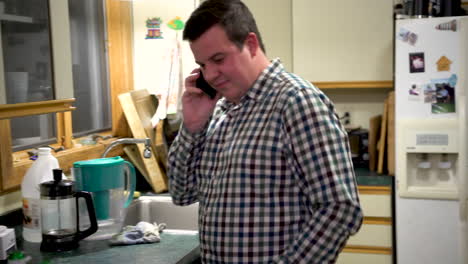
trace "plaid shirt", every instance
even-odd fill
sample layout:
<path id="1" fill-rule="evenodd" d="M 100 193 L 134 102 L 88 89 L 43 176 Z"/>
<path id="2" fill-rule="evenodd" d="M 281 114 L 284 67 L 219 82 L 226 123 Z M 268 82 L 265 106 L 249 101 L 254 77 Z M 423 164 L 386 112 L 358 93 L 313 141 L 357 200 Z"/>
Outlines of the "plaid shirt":
<path id="1" fill-rule="evenodd" d="M 199 201 L 199 225 L 202 259 L 204 263 L 333 263 L 349 236 L 359 230 L 362 220 L 362 213 L 359 202 L 347 135 L 334 112 L 334 106 L 324 94 L 308 82 L 284 70 L 277 58 L 263 72 L 237 106 L 221 98 L 209 123 L 203 132 L 192 134 L 182 127 L 169 152 L 169 189 L 175 204 L 186 205 Z"/>

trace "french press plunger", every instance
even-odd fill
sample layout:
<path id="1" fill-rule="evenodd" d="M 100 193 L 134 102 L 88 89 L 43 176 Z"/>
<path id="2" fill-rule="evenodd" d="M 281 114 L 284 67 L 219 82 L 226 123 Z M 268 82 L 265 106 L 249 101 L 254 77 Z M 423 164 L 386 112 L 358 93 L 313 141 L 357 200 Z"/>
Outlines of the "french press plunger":
<path id="1" fill-rule="evenodd" d="M 54 180 L 40 184 L 41 202 L 42 238 L 41 251 L 57 252 L 71 250 L 79 246 L 78 241 L 96 232 L 98 228 L 96 216 L 91 193 L 82 191 L 76 192 L 74 182 L 70 180 L 62 180 L 62 169 L 53 169 Z M 79 231 L 79 225 L 78 202 L 79 198 L 85 198 L 91 225 L 89 228 L 83 231 Z"/>

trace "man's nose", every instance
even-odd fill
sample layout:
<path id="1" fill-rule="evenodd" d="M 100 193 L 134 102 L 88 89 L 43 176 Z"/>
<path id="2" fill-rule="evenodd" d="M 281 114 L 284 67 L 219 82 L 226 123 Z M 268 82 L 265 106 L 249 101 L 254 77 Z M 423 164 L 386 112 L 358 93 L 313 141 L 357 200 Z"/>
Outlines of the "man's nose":
<path id="1" fill-rule="evenodd" d="M 203 71 L 203 74 L 206 81 L 210 83 L 214 82 L 218 74 L 218 71 L 216 66 L 212 65 L 205 65 L 205 67 Z"/>

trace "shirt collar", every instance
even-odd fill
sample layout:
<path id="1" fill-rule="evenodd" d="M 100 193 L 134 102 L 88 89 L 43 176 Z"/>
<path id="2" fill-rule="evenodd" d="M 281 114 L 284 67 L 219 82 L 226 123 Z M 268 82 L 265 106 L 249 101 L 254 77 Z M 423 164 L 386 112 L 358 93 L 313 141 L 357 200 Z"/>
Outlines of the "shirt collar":
<path id="1" fill-rule="evenodd" d="M 272 79 L 274 79 L 280 72 L 284 70 L 284 68 L 279 58 L 274 58 L 270 63 L 262 72 L 253 84 L 251 88 L 247 92 L 240 100 L 241 103 L 251 99 L 259 101 L 263 99 L 271 88 L 273 83 Z M 229 109 L 235 105 L 234 103 L 227 101 L 224 97 L 219 104 L 223 111 Z"/>

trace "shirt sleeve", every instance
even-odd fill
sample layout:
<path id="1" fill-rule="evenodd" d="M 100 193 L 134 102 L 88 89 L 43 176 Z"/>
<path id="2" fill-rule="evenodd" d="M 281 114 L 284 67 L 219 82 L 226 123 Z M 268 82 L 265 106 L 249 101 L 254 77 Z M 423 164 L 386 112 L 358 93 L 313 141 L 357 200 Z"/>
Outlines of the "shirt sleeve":
<path id="1" fill-rule="evenodd" d="M 361 225 L 363 216 L 359 201 L 347 134 L 339 121 L 332 104 L 327 97 L 315 89 L 304 88 L 299 90 L 289 92 L 283 121 L 285 137 L 290 140 L 290 151 L 294 158 L 293 169 L 302 192 L 306 197 L 306 204 L 310 212 L 310 217 L 304 230 L 286 250 L 277 263 L 333 263 L 349 237 L 358 231 Z"/>
<path id="2" fill-rule="evenodd" d="M 187 131 L 183 125 L 182 125 L 177 136 L 171 145 L 168 155 L 168 160 L 169 164 L 168 169 L 169 192 L 175 205 L 188 205 L 198 201 L 198 192 L 196 172 L 195 168 L 196 164 L 196 158 L 199 152 L 200 146 L 199 148 L 200 142 L 204 136 L 205 131 L 199 133 L 193 134 Z"/>

